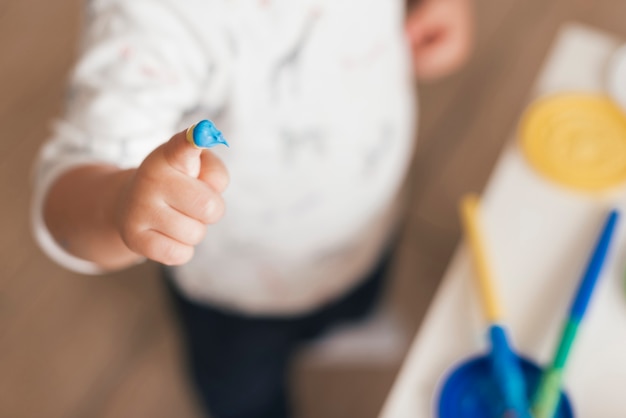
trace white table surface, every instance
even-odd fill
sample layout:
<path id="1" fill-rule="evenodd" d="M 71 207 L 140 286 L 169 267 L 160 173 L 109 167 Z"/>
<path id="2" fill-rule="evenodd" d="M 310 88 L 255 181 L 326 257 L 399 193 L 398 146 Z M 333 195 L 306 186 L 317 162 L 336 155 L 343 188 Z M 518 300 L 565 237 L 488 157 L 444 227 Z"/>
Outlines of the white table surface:
<path id="1" fill-rule="evenodd" d="M 568 190 L 545 180 L 528 165 L 518 147 L 517 139 L 514 135 L 501 156 L 482 198 L 482 220 L 487 250 L 498 285 L 513 343 L 519 352 L 543 364 L 549 363 L 560 334 L 562 324 L 590 253 L 609 209 L 614 206 L 623 210 L 615 241 L 569 359 L 564 383 L 578 418 L 626 418 L 626 295 L 623 275 L 626 265 L 626 187 L 595 196 Z M 442 377 L 460 360 L 486 351 L 485 323 L 482 316 L 469 253 L 462 243 L 457 251 L 411 348 L 381 414 L 381 418 L 432 418 Z M 603 91 L 607 65 L 611 55 L 619 45 L 619 40 L 584 26 L 572 24 L 562 29 L 536 84 L 533 98 L 559 91 Z"/>

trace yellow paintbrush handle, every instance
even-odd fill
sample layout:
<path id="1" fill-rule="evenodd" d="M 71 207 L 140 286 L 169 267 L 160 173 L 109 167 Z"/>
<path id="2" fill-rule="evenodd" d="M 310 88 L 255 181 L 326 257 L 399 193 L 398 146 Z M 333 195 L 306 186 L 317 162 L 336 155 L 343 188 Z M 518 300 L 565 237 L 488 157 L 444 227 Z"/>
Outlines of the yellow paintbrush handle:
<path id="1" fill-rule="evenodd" d="M 482 237 L 480 231 L 478 214 L 479 202 L 476 195 L 468 195 L 462 199 L 461 206 L 461 217 L 466 239 L 472 252 L 480 290 L 482 296 L 485 314 L 490 323 L 494 323 L 499 322 L 502 316 L 500 305 L 498 301 L 497 294 L 485 252 Z"/>

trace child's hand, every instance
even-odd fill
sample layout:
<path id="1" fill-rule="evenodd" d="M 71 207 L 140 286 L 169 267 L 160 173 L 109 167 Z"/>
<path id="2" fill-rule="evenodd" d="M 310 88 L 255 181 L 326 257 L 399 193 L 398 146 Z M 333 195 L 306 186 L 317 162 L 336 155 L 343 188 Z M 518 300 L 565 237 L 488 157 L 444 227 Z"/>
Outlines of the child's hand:
<path id="1" fill-rule="evenodd" d="M 224 203 L 221 195 L 228 183 L 228 174 L 222 162 L 211 152 L 196 148 L 186 141 L 186 131 L 174 135 L 170 140 L 153 151 L 142 163 L 131 178 L 129 184 L 121 194 L 117 210 L 117 222 L 120 236 L 129 249 L 148 258 L 167 265 L 178 265 L 186 263 L 193 256 L 194 246 L 201 242 L 206 232 L 207 225 L 217 222 L 224 214 Z"/>
<path id="2" fill-rule="evenodd" d="M 466 60 L 471 49 L 472 39 L 472 25 L 471 0 L 423 0 L 410 9 L 407 17 L 406 28 L 413 54 L 413 63 L 416 75 L 423 80 L 433 80 L 448 75 L 460 67 Z"/>

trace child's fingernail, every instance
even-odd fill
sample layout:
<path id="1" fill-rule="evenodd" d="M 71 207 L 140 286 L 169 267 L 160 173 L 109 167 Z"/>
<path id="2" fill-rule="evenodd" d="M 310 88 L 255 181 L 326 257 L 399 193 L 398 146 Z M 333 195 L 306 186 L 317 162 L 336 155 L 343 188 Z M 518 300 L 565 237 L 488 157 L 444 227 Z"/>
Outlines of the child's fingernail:
<path id="1" fill-rule="evenodd" d="M 186 132 L 186 140 L 192 145 L 198 148 L 210 148 L 220 144 L 223 144 L 229 146 L 222 134 L 210 120 L 203 120 L 189 127 Z"/>

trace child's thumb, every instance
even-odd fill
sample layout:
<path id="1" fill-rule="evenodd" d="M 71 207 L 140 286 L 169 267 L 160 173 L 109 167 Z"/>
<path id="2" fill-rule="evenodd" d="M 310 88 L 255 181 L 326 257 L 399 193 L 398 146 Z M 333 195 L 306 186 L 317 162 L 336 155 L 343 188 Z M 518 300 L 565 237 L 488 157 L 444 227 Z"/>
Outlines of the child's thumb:
<path id="1" fill-rule="evenodd" d="M 221 133 L 210 120 L 202 120 L 187 129 L 173 136 L 164 146 L 163 150 L 166 160 L 172 167 L 193 177 L 198 177 L 200 169 L 202 149 L 207 149 L 220 144 L 228 145 Z"/>

